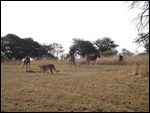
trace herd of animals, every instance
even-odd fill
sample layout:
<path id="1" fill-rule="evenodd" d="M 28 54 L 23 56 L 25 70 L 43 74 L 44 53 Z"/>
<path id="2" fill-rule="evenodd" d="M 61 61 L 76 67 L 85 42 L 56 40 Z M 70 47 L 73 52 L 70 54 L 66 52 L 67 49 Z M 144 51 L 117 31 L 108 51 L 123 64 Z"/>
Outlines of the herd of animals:
<path id="1" fill-rule="evenodd" d="M 55 70 L 57 74 L 59 71 L 58 69 L 57 71 L 54 65 L 55 64 L 48 64 L 46 65 L 39 65 L 39 67 L 44 73 L 44 75 L 46 71 L 48 74 L 48 70 L 50 70 L 51 74 L 53 74 L 53 70 Z M 88 66 L 90 61 L 94 61 L 94 65 L 95 64 L 95 60 L 99 57 L 100 59 L 100 55 L 98 54 L 94 54 L 96 55 L 90 56 L 90 55 L 86 57 L 86 63 Z M 24 61 L 22 69 L 23 69 L 25 65 L 27 66 L 25 67 L 30 69 L 30 57 L 28 56 L 26 56 L 24 60 Z M 75 60 L 74 54 L 73 56 L 71 53 L 69 60 L 69 64 L 70 66 L 75 65 L 76 65 Z M 120 53 L 118 57 L 118 61 L 119 63 L 123 62 L 123 57 Z"/>

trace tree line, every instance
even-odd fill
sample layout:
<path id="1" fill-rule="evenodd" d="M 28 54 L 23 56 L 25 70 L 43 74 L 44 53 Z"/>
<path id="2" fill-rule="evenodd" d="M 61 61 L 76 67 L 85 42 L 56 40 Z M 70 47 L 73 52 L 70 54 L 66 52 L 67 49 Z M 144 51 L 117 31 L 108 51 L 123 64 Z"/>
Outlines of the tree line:
<path id="1" fill-rule="evenodd" d="M 12 60 L 10 59 L 15 58 L 17 60 L 21 60 L 27 55 L 31 56 L 29 57 L 40 59 L 44 57 L 52 58 L 57 59 L 57 55 L 63 52 L 64 50 L 63 51 L 63 46 L 60 44 L 55 43 L 47 44 L 40 44 L 32 39 L 31 37 L 25 38 L 20 38 L 19 36 L 12 34 L 7 34 L 6 36 L 2 37 L 1 38 L 1 60 L 2 62 L 4 58 L 7 59 Z"/>
<path id="2" fill-rule="evenodd" d="M 45 44 L 40 44 L 32 39 L 31 37 L 22 39 L 16 35 L 12 34 L 7 34 L 6 36 L 2 37 L 1 38 L 1 63 L 4 59 L 8 59 L 10 60 L 13 58 L 17 59 L 15 60 L 20 60 L 26 56 L 26 55 L 30 55 L 33 58 L 41 59 L 42 58 L 51 58 L 58 59 L 58 55 L 63 53 L 64 51 L 63 47 L 61 44 L 53 43 L 47 45 Z M 120 45 L 114 43 L 114 41 L 107 37 L 103 37 L 101 40 L 100 38 L 93 42 L 86 40 L 75 38 L 73 40 L 73 45 L 71 45 L 70 50 L 79 55 L 83 57 L 90 54 L 94 54 L 98 52 L 102 55 L 100 56 L 106 56 L 115 55 L 119 52 L 115 49 Z M 141 11 L 133 20 L 135 23 L 136 27 L 139 32 L 139 33 L 133 42 L 139 44 L 140 47 L 141 45 L 147 50 L 145 51 L 149 53 L 149 1 L 127 1 L 129 2 L 124 2 L 130 5 L 128 7 L 131 9 L 139 8 Z M 134 53 L 132 53 L 128 50 L 124 48 L 122 48 L 122 53 L 125 54 L 131 55 Z M 66 57 L 69 57 L 69 53 L 68 53 Z"/>
<path id="3" fill-rule="evenodd" d="M 44 58 L 51 59 L 58 59 L 58 55 L 59 56 L 63 55 L 64 49 L 62 45 L 57 43 L 45 44 L 41 44 L 35 41 L 30 37 L 26 38 L 21 38 L 18 36 L 14 34 L 8 34 L 5 36 L 1 37 L 1 61 L 8 59 L 9 60 L 15 58 L 15 60 L 21 60 L 27 55 L 28 55 L 33 58 L 40 59 Z M 73 43 L 70 47 L 70 51 L 75 51 L 73 52 L 77 54 L 75 55 L 81 55 L 79 56 L 84 57 L 87 55 L 91 55 L 97 53 L 101 54 L 101 56 L 108 56 L 115 55 L 119 52 L 115 49 L 120 45 L 114 43 L 114 41 L 110 39 L 112 38 L 104 37 L 102 39 L 98 39 L 93 42 L 90 41 L 77 38 L 75 38 L 73 39 Z M 130 55 L 134 53 L 132 53 L 124 48 L 122 52 Z M 69 51 L 65 57 L 68 58 L 69 56 Z"/>

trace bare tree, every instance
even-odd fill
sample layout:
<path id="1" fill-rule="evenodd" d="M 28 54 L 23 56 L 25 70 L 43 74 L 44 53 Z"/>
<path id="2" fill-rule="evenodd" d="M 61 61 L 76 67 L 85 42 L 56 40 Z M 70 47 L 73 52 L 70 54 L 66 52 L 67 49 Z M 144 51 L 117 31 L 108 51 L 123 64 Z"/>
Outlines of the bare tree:
<path id="1" fill-rule="evenodd" d="M 140 32 L 146 29 L 149 29 L 149 1 L 130 1 L 125 3 L 129 3 L 128 7 L 131 9 L 133 9 L 137 8 L 138 9 L 142 11 L 133 19 L 133 22 L 135 22 L 137 28 L 139 32 Z"/>
<path id="2" fill-rule="evenodd" d="M 146 42 L 148 41 L 149 43 L 149 1 L 126 1 L 128 2 L 124 2 L 130 4 L 127 6 L 131 9 L 135 9 L 136 8 L 142 11 L 131 21 L 134 22 L 139 33 L 137 38 L 136 38 L 134 42 L 140 45 L 141 43 L 145 45 L 145 41 Z"/>

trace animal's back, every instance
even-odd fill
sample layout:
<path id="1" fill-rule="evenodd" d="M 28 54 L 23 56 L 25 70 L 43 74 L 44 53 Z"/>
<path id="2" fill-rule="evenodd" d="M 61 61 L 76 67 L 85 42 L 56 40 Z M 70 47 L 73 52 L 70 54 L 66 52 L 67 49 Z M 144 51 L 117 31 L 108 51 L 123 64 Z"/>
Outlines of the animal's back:
<path id="1" fill-rule="evenodd" d="M 55 64 L 48 64 L 47 67 L 48 68 L 50 69 L 51 73 L 54 73 L 52 72 L 53 68 L 56 72 L 59 72 L 59 70 L 56 70 L 55 66 L 53 65 Z"/>

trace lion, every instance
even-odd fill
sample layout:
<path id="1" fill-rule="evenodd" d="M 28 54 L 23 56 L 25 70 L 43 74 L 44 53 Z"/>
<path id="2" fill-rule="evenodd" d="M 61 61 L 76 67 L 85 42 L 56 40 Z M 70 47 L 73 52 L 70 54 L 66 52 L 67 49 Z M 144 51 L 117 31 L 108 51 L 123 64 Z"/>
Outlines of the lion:
<path id="1" fill-rule="evenodd" d="M 43 66 L 39 65 L 39 68 L 44 71 L 44 75 L 45 74 L 46 70 L 48 74 L 48 69 L 47 65 L 41 65 Z"/>
<path id="2" fill-rule="evenodd" d="M 52 75 L 53 73 L 53 68 L 56 72 L 56 73 L 60 71 L 58 69 L 57 71 L 54 65 L 54 64 L 49 64 L 40 66 L 39 65 L 40 69 L 44 71 L 44 75 L 47 70 L 47 74 L 48 72 L 48 68 L 50 71 Z"/>

